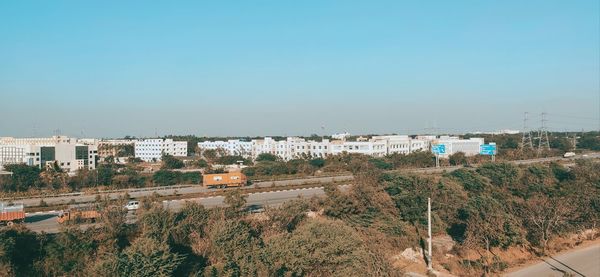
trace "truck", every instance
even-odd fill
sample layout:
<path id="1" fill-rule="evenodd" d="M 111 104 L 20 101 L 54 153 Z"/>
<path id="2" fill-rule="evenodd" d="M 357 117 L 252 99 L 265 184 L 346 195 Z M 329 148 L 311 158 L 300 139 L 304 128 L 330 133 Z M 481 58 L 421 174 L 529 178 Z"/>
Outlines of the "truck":
<path id="1" fill-rule="evenodd" d="M 230 173 L 208 174 L 203 175 L 203 186 L 208 188 L 215 187 L 223 188 L 232 187 L 244 187 L 247 183 L 247 179 L 246 175 L 241 172 L 228 172 Z"/>
<path id="2" fill-rule="evenodd" d="M 57 218 L 57 222 L 61 224 L 66 222 L 80 220 L 85 220 L 94 221 L 98 219 L 102 216 L 95 205 L 74 205 L 65 210 L 60 212 Z"/>
<path id="3" fill-rule="evenodd" d="M 11 226 L 15 223 L 22 222 L 25 218 L 24 205 L 21 203 L 17 204 L 9 203 L 0 203 L 0 223 L 5 225 Z"/>

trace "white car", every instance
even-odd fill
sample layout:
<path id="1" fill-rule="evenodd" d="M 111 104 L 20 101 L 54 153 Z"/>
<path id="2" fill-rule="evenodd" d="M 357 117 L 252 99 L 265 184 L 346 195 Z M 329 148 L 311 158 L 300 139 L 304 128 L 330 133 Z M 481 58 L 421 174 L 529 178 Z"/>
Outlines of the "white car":
<path id="1" fill-rule="evenodd" d="M 132 211 L 130 210 L 135 210 L 139 209 L 139 201 L 129 201 L 125 206 L 126 209 Z"/>
<path id="2" fill-rule="evenodd" d="M 564 158 L 568 158 L 575 157 L 576 155 L 575 153 L 571 152 L 566 152 L 563 156 Z"/>

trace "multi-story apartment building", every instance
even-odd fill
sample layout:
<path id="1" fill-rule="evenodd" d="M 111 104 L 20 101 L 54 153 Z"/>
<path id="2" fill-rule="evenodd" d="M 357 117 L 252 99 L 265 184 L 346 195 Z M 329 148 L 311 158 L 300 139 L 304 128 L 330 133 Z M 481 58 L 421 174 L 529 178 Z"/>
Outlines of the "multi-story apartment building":
<path id="1" fill-rule="evenodd" d="M 23 163 L 32 166 L 37 166 L 41 168 L 54 165 L 55 163 L 62 169 L 68 172 L 73 172 L 83 168 L 94 169 L 97 163 L 97 145 L 80 143 L 77 139 L 63 136 L 55 136 L 50 138 L 16 138 L 8 137 L 0 138 L 0 168 L 5 165 Z"/>
<path id="2" fill-rule="evenodd" d="M 182 157 L 187 155 L 187 141 L 174 141 L 171 139 L 147 139 L 134 142 L 134 149 L 135 157 L 147 162 L 154 161 L 160 161 L 164 154 L 174 156 Z"/>
<path id="3" fill-rule="evenodd" d="M 221 149 L 225 151 L 228 155 L 237 156 L 241 156 L 247 158 L 252 157 L 252 145 L 253 145 L 252 141 L 245 141 L 237 139 L 233 139 L 226 141 L 209 141 L 199 142 L 198 145 L 201 151 L 208 150 L 214 150 Z"/>

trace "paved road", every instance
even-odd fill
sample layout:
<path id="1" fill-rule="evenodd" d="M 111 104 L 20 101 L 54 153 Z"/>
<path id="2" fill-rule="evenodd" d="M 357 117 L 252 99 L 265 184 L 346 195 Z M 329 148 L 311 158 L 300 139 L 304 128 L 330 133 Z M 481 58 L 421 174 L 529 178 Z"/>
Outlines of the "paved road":
<path id="1" fill-rule="evenodd" d="M 275 191 L 254 193 L 249 194 L 246 200 L 248 206 L 278 206 L 287 201 L 301 197 L 306 198 L 310 198 L 314 196 L 320 197 L 325 195 L 323 187 L 316 187 L 312 188 L 307 188 Z M 52 211 L 50 212 L 43 212 L 28 214 L 25 221 L 25 226 L 31 230 L 37 232 L 55 233 L 60 231 L 60 225 L 56 220 L 59 211 Z M 174 211 L 180 210 L 187 201 L 192 202 L 196 202 L 201 204 L 208 208 L 224 206 L 224 197 L 220 196 L 214 196 L 216 197 L 194 198 L 179 200 L 175 200 L 163 201 L 164 207 Z M 128 213 L 128 221 L 131 222 L 135 220 L 133 213 Z M 344 190 L 348 188 L 348 185 L 341 185 L 340 189 Z"/>
<path id="2" fill-rule="evenodd" d="M 149 188 L 137 189 L 131 189 L 123 190 L 102 194 L 102 197 L 108 196 L 112 199 L 117 199 L 127 193 L 133 198 L 139 198 L 151 195 L 156 192 L 160 195 L 172 195 L 176 192 L 180 195 L 211 192 L 217 190 L 205 188 L 201 185 L 184 185 L 182 186 Z M 244 189 L 260 187 L 282 187 L 295 185 L 316 184 L 349 181 L 353 179 L 353 175 L 342 175 L 344 176 L 322 177 L 317 177 L 285 180 L 257 182 L 250 186 L 244 187 Z M 76 203 L 83 203 L 94 202 L 97 194 L 72 193 L 72 194 L 63 195 L 58 197 L 38 197 L 16 200 L 14 201 L 22 203 L 27 207 L 38 206 L 42 199 L 49 205 L 58 205 L 69 204 L 72 200 Z"/>
<path id="3" fill-rule="evenodd" d="M 568 273 L 566 276 L 575 276 L 596 277 L 600 277 L 600 243 L 581 249 L 554 257 L 549 257 L 538 263 L 508 274 L 503 275 L 507 277 L 525 277 L 529 276 L 552 277 L 561 277 Z"/>
<path id="4" fill-rule="evenodd" d="M 58 205 L 69 204 L 72 200 L 76 203 L 81 203 L 94 202 L 98 195 L 107 196 L 112 199 L 116 199 L 127 193 L 134 198 L 138 198 L 152 195 L 154 193 L 161 195 L 172 195 L 176 192 L 180 195 L 209 192 L 214 190 L 205 188 L 200 185 L 184 185 L 180 186 L 147 188 L 137 189 L 128 189 L 99 194 L 72 193 L 55 197 L 37 197 L 25 199 L 14 200 L 14 202 L 21 202 L 27 207 L 31 207 L 38 206 L 42 199 L 49 205 Z M 285 186 L 311 184 L 318 184 L 335 182 L 342 182 L 354 180 L 352 175 L 342 175 L 331 177 L 314 177 L 274 181 L 267 181 L 259 182 L 244 188 L 280 186 Z M 555 161 L 569 161 L 578 158 L 600 158 L 600 153 L 591 153 L 584 157 L 580 155 L 572 158 L 555 157 L 513 161 L 512 163 L 519 164 L 526 164 Z M 461 168 L 461 166 L 448 166 L 450 167 L 430 168 L 422 168 L 398 170 L 400 172 L 407 172 L 431 174 L 436 173 L 449 172 Z"/>

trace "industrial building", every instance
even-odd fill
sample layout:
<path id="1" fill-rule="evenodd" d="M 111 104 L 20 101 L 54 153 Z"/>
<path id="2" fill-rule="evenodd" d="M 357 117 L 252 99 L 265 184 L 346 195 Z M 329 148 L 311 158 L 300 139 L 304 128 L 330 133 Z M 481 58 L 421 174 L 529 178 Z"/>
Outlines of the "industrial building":
<path id="1" fill-rule="evenodd" d="M 18 138 L 6 137 L 0 138 L 0 169 L 9 164 L 24 164 L 41 168 L 57 165 L 63 170 L 67 172 L 74 172 L 80 169 L 95 169 L 97 162 L 97 145 L 79 142 L 76 138 L 71 138 L 63 136 L 55 136 L 48 138 Z"/>

